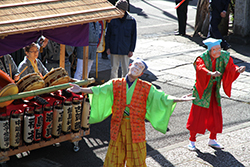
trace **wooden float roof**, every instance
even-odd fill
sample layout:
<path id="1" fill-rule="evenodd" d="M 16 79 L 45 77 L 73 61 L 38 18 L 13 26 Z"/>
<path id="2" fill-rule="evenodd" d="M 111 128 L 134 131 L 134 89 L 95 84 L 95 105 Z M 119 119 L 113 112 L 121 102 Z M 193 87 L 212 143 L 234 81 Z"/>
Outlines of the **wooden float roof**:
<path id="1" fill-rule="evenodd" d="M 106 0 L 4 0 L 0 2 L 0 37 L 3 37 L 9 35 L 22 33 L 43 30 L 69 26 L 83 24 L 96 21 L 105 20 L 110 20 L 114 18 L 122 17 L 122 14 L 119 10 Z"/>

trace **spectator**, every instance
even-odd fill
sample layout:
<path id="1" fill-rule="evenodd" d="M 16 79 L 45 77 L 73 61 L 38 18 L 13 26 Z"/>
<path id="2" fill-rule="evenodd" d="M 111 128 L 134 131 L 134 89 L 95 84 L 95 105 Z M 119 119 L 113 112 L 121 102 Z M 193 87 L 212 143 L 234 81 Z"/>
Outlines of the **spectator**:
<path id="1" fill-rule="evenodd" d="M 97 22 L 91 22 L 93 23 L 89 23 L 89 47 L 88 64 L 88 71 L 87 76 L 89 76 L 90 71 L 95 58 L 96 58 L 96 54 L 98 41 L 99 37 L 99 23 Z M 74 75 L 74 78 L 80 80 L 82 80 L 83 66 L 83 47 L 76 47 L 77 55 L 77 62 L 76 71 Z"/>
<path id="2" fill-rule="evenodd" d="M 117 166 L 129 166 L 135 166 L 146 167 L 146 151 L 145 128 L 145 118 L 149 120 L 155 129 L 163 133 L 166 133 L 169 119 L 174 109 L 176 102 L 188 101 L 194 99 L 191 97 L 175 98 L 165 94 L 164 92 L 158 90 L 151 84 L 145 81 L 138 79 L 148 67 L 142 59 L 136 59 L 129 68 L 129 71 L 125 78 L 111 80 L 103 85 L 89 88 L 82 88 L 77 85 L 73 85 L 68 90 L 75 93 L 80 92 L 91 94 L 90 99 L 91 110 L 89 122 L 94 123 L 100 122 L 102 121 L 112 114 L 111 122 L 110 135 L 111 140 L 110 141 L 104 164 L 104 167 Z"/>
<path id="3" fill-rule="evenodd" d="M 128 72 L 128 69 L 130 57 L 132 57 L 135 48 L 137 35 L 136 32 L 136 22 L 134 18 L 127 12 L 128 8 L 128 2 L 125 0 L 120 0 L 116 2 L 116 6 L 119 10 L 125 14 L 122 18 L 113 19 L 108 25 L 106 36 L 106 42 L 107 54 L 112 56 L 111 57 L 111 79 L 113 78 L 117 78 L 118 76 L 118 71 L 120 63 L 121 63 L 122 70 L 122 74 L 123 78 Z"/>
<path id="4" fill-rule="evenodd" d="M 222 19 L 222 18 L 226 17 L 227 9 L 228 11 L 229 0 L 211 0 L 210 7 L 210 19 L 209 30 L 207 38 L 211 37 L 217 39 L 222 39 L 221 45 L 222 49 L 226 50 L 230 48 L 231 47 L 222 36 L 221 32 L 219 31 L 218 26 L 220 23 Z"/>
<path id="5" fill-rule="evenodd" d="M 102 53 L 102 58 L 104 59 L 108 59 L 107 51 L 106 48 L 105 49 Z M 117 0 L 107 0 L 114 5 L 116 4 Z M 128 4 L 128 11 L 130 11 L 130 5 L 129 0 L 127 0 Z"/>
<path id="6" fill-rule="evenodd" d="M 43 57 L 44 57 L 46 53 L 46 49 L 44 49 L 47 45 L 49 41 L 50 40 L 46 38 L 42 35 L 37 41 L 36 43 L 40 46 L 40 50 L 38 58 L 39 58 L 41 61 Z M 43 60 L 42 63 L 44 63 Z"/>
<path id="7" fill-rule="evenodd" d="M 237 67 L 233 62 L 233 60 L 230 56 L 229 52 L 221 51 L 220 42 L 221 44 L 221 40 L 210 38 L 203 41 L 208 48 L 208 50 L 197 58 L 194 63 L 194 66 L 196 70 L 196 82 L 194 86 L 193 92 L 193 96 L 197 98 L 193 102 L 187 123 L 186 127 L 190 132 L 190 143 L 187 147 L 191 150 L 196 150 L 195 144 L 196 138 L 196 133 L 204 134 L 206 130 L 210 131 L 210 135 L 208 145 L 212 147 L 220 149 L 224 147 L 220 144 L 216 140 L 217 133 L 221 133 L 223 125 L 222 120 L 222 115 L 220 98 L 220 91 L 221 83 L 222 81 L 224 91 L 229 98 L 231 94 L 231 86 L 234 80 L 236 80 L 240 73 L 245 72 L 245 66 Z"/>
<path id="8" fill-rule="evenodd" d="M 38 59 L 39 51 L 40 48 L 38 44 L 34 43 L 31 44 L 23 48 L 26 55 L 24 58 L 24 60 L 19 64 L 18 69 L 19 72 L 23 71 L 26 67 L 26 66 L 28 67 L 20 76 L 21 78 L 26 75 L 30 73 L 38 73 L 42 78 L 47 72 L 48 74 L 48 70 L 44 66 L 40 60 Z"/>
<path id="9" fill-rule="evenodd" d="M 187 16 L 188 8 L 189 0 L 185 0 L 176 10 L 177 11 L 178 23 L 178 31 L 175 32 L 175 35 L 179 35 L 184 36 L 186 35 L 186 28 Z M 177 6 L 182 0 L 175 0 Z"/>
<path id="10" fill-rule="evenodd" d="M 17 68 L 16 64 L 11 56 L 12 55 L 7 54 L 5 55 L 0 56 L 0 69 L 7 74 L 12 77 L 13 80 L 14 78 L 14 81 L 18 81 L 20 77 L 19 77 Z"/>
<path id="11" fill-rule="evenodd" d="M 42 56 L 42 60 L 43 62 L 46 66 L 49 71 L 53 68 L 56 68 L 60 66 L 59 62 L 60 60 L 60 44 L 51 40 L 49 40 L 47 45 L 44 50 L 46 50 L 46 55 L 45 53 L 43 58 Z M 71 64 L 69 60 L 70 55 L 73 53 L 75 47 L 66 45 L 65 48 L 65 69 L 70 77 L 71 77 Z"/>

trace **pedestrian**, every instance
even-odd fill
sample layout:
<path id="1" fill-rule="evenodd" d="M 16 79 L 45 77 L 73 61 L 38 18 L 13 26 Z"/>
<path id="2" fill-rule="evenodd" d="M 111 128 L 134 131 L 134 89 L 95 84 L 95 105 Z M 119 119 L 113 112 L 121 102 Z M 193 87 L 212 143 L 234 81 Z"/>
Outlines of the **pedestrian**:
<path id="1" fill-rule="evenodd" d="M 188 8 L 189 0 L 175 0 L 177 6 L 180 2 L 182 4 L 176 9 L 178 21 L 178 31 L 175 32 L 175 35 L 179 35 L 184 36 L 186 35 L 186 28 L 187 16 Z M 184 1 L 183 3 L 181 2 Z"/>
<path id="2" fill-rule="evenodd" d="M 43 56 L 45 57 L 42 57 L 42 61 L 46 66 L 46 68 L 50 71 L 51 69 L 58 68 L 60 65 L 60 44 L 54 41 L 50 40 L 49 40 L 47 45 L 46 45 L 44 49 L 45 53 L 41 56 Z M 75 47 L 73 46 L 65 45 L 65 69 L 70 77 L 71 77 L 71 62 L 69 61 L 69 57 L 73 54 Z"/>
<path id="3" fill-rule="evenodd" d="M 194 63 L 194 65 L 196 72 L 196 82 L 194 86 L 193 92 L 193 96 L 197 98 L 193 101 L 186 127 L 190 132 L 190 142 L 188 146 L 189 150 L 196 150 L 195 144 L 196 138 L 196 133 L 204 134 L 207 128 L 210 133 L 208 145 L 212 147 L 220 149 L 224 147 L 216 141 L 217 133 L 222 133 L 223 122 L 222 117 L 221 100 L 220 91 L 221 83 L 222 81 L 223 89 L 227 96 L 231 97 L 231 86 L 235 79 L 236 80 L 240 73 L 245 72 L 245 66 L 238 67 L 234 64 L 229 52 L 221 50 L 220 44 L 222 40 L 218 39 L 208 38 L 202 42 L 209 48 L 205 52 L 198 56 Z"/>
<path id="4" fill-rule="evenodd" d="M 128 68 L 130 59 L 133 55 L 134 50 L 135 48 L 137 35 L 136 28 L 136 22 L 134 18 L 127 12 L 128 8 L 128 2 L 125 0 L 118 0 L 115 6 L 125 15 L 121 18 L 113 19 L 111 21 L 108 25 L 106 36 L 106 42 L 107 54 L 112 56 L 111 57 L 111 79 L 119 77 L 118 76 L 118 71 L 120 63 L 121 63 L 122 74 L 123 78 L 128 72 Z"/>
<path id="5" fill-rule="evenodd" d="M 226 14 L 228 9 L 229 1 L 231 0 L 210 0 L 210 20 L 209 29 L 208 33 L 207 38 L 211 37 L 216 39 L 220 39 L 222 40 L 221 45 L 222 49 L 226 50 L 230 48 L 231 46 L 226 41 L 223 37 L 221 33 L 218 28 L 219 25 L 222 19 L 226 17 Z"/>
<path id="6" fill-rule="evenodd" d="M 108 56 L 106 48 L 106 46 L 104 50 L 102 53 L 102 59 L 109 59 Z M 115 5 L 117 1 L 118 0 L 107 0 L 113 5 Z M 127 0 L 128 4 L 128 11 L 130 11 L 130 5 L 129 0 Z M 106 31 L 105 30 L 105 32 L 106 32 Z"/>
<path id="7" fill-rule="evenodd" d="M 92 22 L 90 23 L 89 24 L 89 42 L 88 67 L 87 77 L 88 77 L 92 66 L 95 58 L 96 58 L 97 46 L 99 38 L 99 23 L 97 22 Z M 76 71 L 74 75 L 74 77 L 75 79 L 82 80 L 83 66 L 83 47 L 76 47 L 77 55 L 77 62 Z"/>
<path id="8" fill-rule="evenodd" d="M 147 68 L 146 62 L 139 58 L 134 60 L 132 64 L 129 67 L 129 71 L 125 78 L 114 79 L 109 81 L 102 85 L 89 88 L 82 88 L 77 85 L 72 85 L 68 90 L 76 93 L 79 92 L 88 93 L 90 98 L 91 112 L 89 122 L 90 124 L 97 123 L 102 121 L 112 114 L 111 122 L 110 135 L 111 140 L 110 141 L 104 165 L 104 167 L 121 166 L 132 166 L 145 167 L 146 153 L 145 126 L 145 118 L 150 121 L 153 127 L 157 130 L 166 134 L 168 122 L 177 102 L 188 101 L 194 99 L 194 98 L 186 96 L 179 98 L 172 97 L 157 89 L 152 84 L 137 78 L 140 77 Z"/>

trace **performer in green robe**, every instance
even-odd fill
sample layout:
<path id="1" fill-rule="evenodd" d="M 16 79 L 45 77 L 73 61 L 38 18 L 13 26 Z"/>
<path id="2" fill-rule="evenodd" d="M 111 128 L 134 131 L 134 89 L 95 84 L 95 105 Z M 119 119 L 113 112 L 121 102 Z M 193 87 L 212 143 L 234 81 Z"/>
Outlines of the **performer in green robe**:
<path id="1" fill-rule="evenodd" d="M 142 59 L 136 59 L 129 68 L 129 71 L 125 78 L 118 79 L 114 79 L 102 85 L 89 88 L 82 88 L 77 85 L 73 85 L 67 90 L 74 92 L 79 92 L 88 93 L 90 98 L 91 112 L 89 120 L 90 124 L 97 123 L 102 121 L 112 114 L 110 134 L 111 138 L 108 150 L 104 164 L 104 167 L 120 166 L 124 166 L 126 161 L 127 166 L 146 166 L 145 162 L 146 156 L 145 125 L 145 118 L 149 121 L 155 129 L 163 133 L 166 133 L 168 122 L 177 102 L 193 100 L 193 97 L 184 96 L 181 98 L 176 98 L 166 94 L 162 91 L 157 89 L 150 83 L 138 79 L 148 67 Z M 124 150 L 122 152 L 118 150 Z"/>

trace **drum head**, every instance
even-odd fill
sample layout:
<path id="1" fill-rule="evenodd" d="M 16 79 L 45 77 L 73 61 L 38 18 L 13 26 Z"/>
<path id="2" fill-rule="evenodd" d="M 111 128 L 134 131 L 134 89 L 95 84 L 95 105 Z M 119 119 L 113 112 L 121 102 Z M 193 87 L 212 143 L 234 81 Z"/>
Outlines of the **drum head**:
<path id="1" fill-rule="evenodd" d="M 64 76 L 60 78 L 59 78 L 50 84 L 50 86 L 58 85 L 61 84 L 68 83 L 70 79 L 70 77 L 68 76 Z"/>
<path id="2" fill-rule="evenodd" d="M 48 73 L 44 76 L 45 86 L 48 87 L 46 86 L 51 86 L 67 83 L 69 82 L 70 78 L 68 75 L 68 74 L 64 68 L 60 67 L 59 68 L 53 69 Z"/>
<path id="3" fill-rule="evenodd" d="M 9 95 L 13 95 L 18 93 L 18 88 L 16 84 L 14 83 L 10 83 L 4 87 L 0 90 L 0 97 L 8 96 Z M 0 104 L 0 107 L 4 107 L 12 103 L 14 101 L 12 100 L 8 101 L 2 102 Z"/>
<path id="4" fill-rule="evenodd" d="M 45 84 L 43 80 L 38 80 L 34 82 L 27 86 L 24 90 L 24 91 L 28 91 L 33 90 L 40 89 L 45 87 Z"/>
<path id="5" fill-rule="evenodd" d="M 44 80 L 36 73 L 31 73 L 33 74 L 29 74 L 23 77 L 17 82 L 17 86 L 18 86 L 20 92 L 28 91 L 37 89 L 44 88 L 45 86 Z"/>

